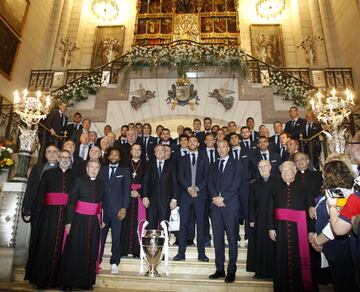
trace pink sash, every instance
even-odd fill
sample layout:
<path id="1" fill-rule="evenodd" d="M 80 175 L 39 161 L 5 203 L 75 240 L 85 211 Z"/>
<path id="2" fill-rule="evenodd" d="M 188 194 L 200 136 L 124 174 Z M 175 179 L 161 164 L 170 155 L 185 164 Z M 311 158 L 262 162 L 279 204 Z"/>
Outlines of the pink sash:
<path id="1" fill-rule="evenodd" d="M 50 205 L 54 206 L 61 205 L 66 206 L 68 201 L 68 194 L 64 193 L 46 193 L 44 199 L 44 204 L 46 205 Z"/>
<path id="2" fill-rule="evenodd" d="M 142 220 L 146 220 L 146 210 L 142 202 L 141 196 L 137 198 L 138 202 L 138 222 L 141 222 Z M 131 183 L 131 190 L 136 190 L 136 191 L 140 189 L 142 185 L 140 184 L 133 183 L 132 185 Z"/>
<path id="3" fill-rule="evenodd" d="M 100 203 L 94 203 L 82 201 L 77 201 L 76 204 L 75 209 L 75 213 L 81 214 L 84 215 L 97 215 L 98 219 L 100 226 L 102 222 L 101 217 L 102 204 Z M 96 262 L 96 274 L 100 273 L 99 272 L 100 259 L 101 247 L 101 237 L 100 235 L 99 241 L 98 254 Z M 62 252 L 64 251 L 65 243 L 68 235 L 66 231 L 64 231 L 64 235 L 62 247 Z"/>
<path id="4" fill-rule="evenodd" d="M 312 291 L 313 289 L 311 272 L 310 255 L 309 245 L 308 238 L 308 233 L 306 219 L 306 212 L 302 210 L 294 210 L 281 208 L 277 208 L 275 211 L 275 219 L 280 220 L 290 221 L 296 223 L 298 231 L 299 247 L 300 265 L 304 289 L 306 291 Z"/>

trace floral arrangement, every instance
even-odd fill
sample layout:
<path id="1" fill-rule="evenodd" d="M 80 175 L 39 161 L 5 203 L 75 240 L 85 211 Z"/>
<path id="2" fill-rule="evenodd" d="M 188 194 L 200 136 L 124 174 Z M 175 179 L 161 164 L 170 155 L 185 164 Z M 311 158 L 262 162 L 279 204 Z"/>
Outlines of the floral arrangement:
<path id="1" fill-rule="evenodd" d="M 311 92 L 311 90 L 307 90 L 300 82 L 295 79 L 280 72 L 276 72 L 272 71 L 269 77 L 269 85 L 274 91 L 274 93 L 282 96 L 284 100 L 292 100 L 295 105 L 302 106 L 307 106 L 307 97 Z"/>
<path id="2" fill-rule="evenodd" d="M 63 64 L 64 67 L 67 67 L 68 63 L 69 65 L 71 61 L 72 52 L 79 49 L 80 48 L 76 47 L 76 42 L 72 42 L 68 40 L 70 39 L 61 39 L 61 47 L 60 45 L 59 50 L 62 54 Z"/>
<path id="3" fill-rule="evenodd" d="M 93 74 L 91 74 L 73 82 L 69 83 L 64 87 L 63 87 L 58 90 L 54 91 L 52 95 L 53 95 L 56 100 L 66 101 L 69 105 L 73 105 L 73 104 L 83 100 L 86 100 L 90 94 L 95 94 L 98 88 L 100 87 L 102 79 L 102 71 L 98 71 Z"/>
<path id="4" fill-rule="evenodd" d="M 246 75 L 247 67 L 247 59 L 246 55 L 242 49 L 238 47 L 228 47 L 220 45 L 198 45 L 194 43 L 186 42 L 166 45 L 148 46 L 135 46 L 126 58 L 128 58 L 129 66 L 136 67 L 141 67 L 148 66 L 152 68 L 163 66 L 176 67 L 180 78 L 185 76 L 186 71 L 190 68 L 198 68 L 202 66 L 215 66 L 235 68 L 244 76 Z"/>
<path id="5" fill-rule="evenodd" d="M 10 168 L 14 163 L 14 161 L 11 156 L 11 155 L 13 152 L 12 147 L 11 149 L 12 143 L 6 140 L 2 137 L 0 137 L 0 169 L 6 168 Z"/>
<path id="6" fill-rule="evenodd" d="M 296 47 L 299 48 L 303 49 L 306 55 L 306 60 L 309 65 L 313 65 L 317 62 L 316 50 L 318 46 L 321 46 L 324 40 L 321 36 L 314 34 L 316 35 L 309 36 Z"/>

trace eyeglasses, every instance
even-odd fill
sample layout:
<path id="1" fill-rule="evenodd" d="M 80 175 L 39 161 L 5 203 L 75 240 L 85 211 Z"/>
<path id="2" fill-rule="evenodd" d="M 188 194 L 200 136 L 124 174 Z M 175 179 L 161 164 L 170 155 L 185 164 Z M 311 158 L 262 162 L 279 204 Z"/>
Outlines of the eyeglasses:
<path id="1" fill-rule="evenodd" d="M 62 159 L 71 159 L 71 157 L 60 156 L 59 158 Z"/>

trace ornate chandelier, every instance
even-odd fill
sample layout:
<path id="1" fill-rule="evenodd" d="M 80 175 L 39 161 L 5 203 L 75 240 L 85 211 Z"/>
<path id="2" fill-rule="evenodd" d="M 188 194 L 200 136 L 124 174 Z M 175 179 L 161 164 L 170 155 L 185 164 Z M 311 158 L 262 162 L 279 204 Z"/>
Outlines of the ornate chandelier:
<path id="1" fill-rule="evenodd" d="M 21 120 L 26 126 L 19 126 L 20 134 L 19 138 L 20 142 L 17 171 L 15 177 L 11 180 L 18 181 L 27 181 L 27 170 L 31 155 L 35 148 L 38 140 L 38 124 L 40 120 L 44 119 L 49 112 L 50 106 L 50 96 L 43 96 L 39 90 L 36 94 L 36 97 L 28 95 L 28 91 L 25 89 L 21 98 L 18 91 L 14 91 L 14 110 L 19 115 Z"/>
<path id="2" fill-rule="evenodd" d="M 115 0 L 93 0 L 92 3 L 92 10 L 94 14 L 96 17 L 105 21 L 113 20 L 114 19 L 118 16 L 119 12 L 119 8 Z"/>
<path id="3" fill-rule="evenodd" d="M 324 132 L 330 140 L 332 148 L 332 152 L 345 153 L 346 143 L 345 135 L 347 131 L 343 124 L 344 120 L 348 118 L 351 113 L 351 110 L 354 104 L 354 98 L 352 92 L 347 88 L 344 93 L 344 97 L 338 96 L 336 94 L 336 90 L 332 89 L 329 96 L 324 97 L 319 91 L 316 95 L 316 99 L 312 98 L 310 101 L 311 107 L 320 122 L 322 122 L 328 126 L 327 132 Z"/>
<path id="4" fill-rule="evenodd" d="M 256 4 L 256 11 L 259 16 L 265 18 L 272 18 L 277 16 L 281 14 L 285 9 L 286 4 L 285 0 L 258 0 Z"/>

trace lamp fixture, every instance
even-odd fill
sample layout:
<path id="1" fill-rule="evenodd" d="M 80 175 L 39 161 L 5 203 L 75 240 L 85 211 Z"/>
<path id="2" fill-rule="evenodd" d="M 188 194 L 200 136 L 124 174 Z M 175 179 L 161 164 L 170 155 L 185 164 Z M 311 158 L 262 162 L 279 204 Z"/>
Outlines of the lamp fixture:
<path id="1" fill-rule="evenodd" d="M 92 10 L 95 16 L 100 19 L 107 21 L 115 19 L 118 15 L 119 13 L 119 9 L 118 5 L 115 0 L 93 0 L 92 3 Z"/>
<path id="2" fill-rule="evenodd" d="M 272 18 L 277 16 L 283 13 L 284 9 L 285 11 L 286 1 L 284 0 L 258 0 L 256 4 L 256 11 L 259 16 L 265 18 Z"/>

